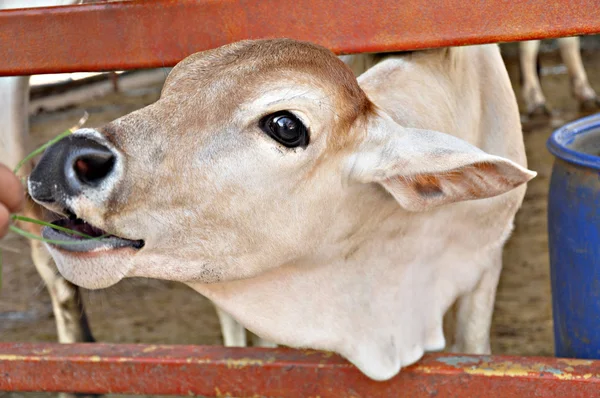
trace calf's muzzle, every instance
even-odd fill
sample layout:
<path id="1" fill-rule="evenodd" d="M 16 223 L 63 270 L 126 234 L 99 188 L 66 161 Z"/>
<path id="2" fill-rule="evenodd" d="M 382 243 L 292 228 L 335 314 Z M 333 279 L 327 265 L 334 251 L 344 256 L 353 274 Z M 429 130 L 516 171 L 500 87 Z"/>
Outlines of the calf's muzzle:
<path id="1" fill-rule="evenodd" d="M 55 203 L 64 206 L 66 199 L 80 195 L 85 190 L 100 189 L 102 184 L 113 172 L 116 161 L 116 157 L 110 149 L 96 140 L 83 136 L 71 135 L 49 147 L 45 152 L 29 177 L 29 188 L 30 194 L 35 201 L 46 203 Z"/>

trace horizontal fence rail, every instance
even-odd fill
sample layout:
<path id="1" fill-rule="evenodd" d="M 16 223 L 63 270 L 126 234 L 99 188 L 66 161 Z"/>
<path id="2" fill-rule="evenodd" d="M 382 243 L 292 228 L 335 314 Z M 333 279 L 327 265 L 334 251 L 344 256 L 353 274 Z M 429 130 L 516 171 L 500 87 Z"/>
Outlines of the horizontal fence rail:
<path id="1" fill-rule="evenodd" d="M 251 397 L 374 397 L 498 397 L 587 397 L 598 396 L 600 389 L 600 361 L 563 359 L 557 358 L 428 354 L 417 364 L 404 369 L 393 380 L 382 382 L 372 381 L 339 356 L 330 353 L 282 348 L 273 349 L 257 348 L 228 348 L 213 346 L 185 346 L 84 344 L 0 343 L 0 391 L 31 391 L 93 393 L 106 393 Z"/>
<path id="2" fill-rule="evenodd" d="M 190 54 L 244 39 L 287 37 L 314 42 L 325 46 L 338 53 L 376 52 L 512 41 L 600 33 L 600 24 L 598 0 L 447 0 L 443 1 L 417 0 L 404 1 L 374 0 L 365 1 L 319 0 L 155 0 L 89 4 L 59 7 L 0 11 L 0 75 L 10 75 L 86 71 L 99 71 L 171 66 Z"/>

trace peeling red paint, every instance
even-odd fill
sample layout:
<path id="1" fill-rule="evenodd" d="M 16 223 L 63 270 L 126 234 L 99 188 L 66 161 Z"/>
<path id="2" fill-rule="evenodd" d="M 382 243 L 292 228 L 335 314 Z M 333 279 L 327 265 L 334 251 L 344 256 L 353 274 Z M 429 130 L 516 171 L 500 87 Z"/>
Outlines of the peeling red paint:
<path id="1" fill-rule="evenodd" d="M 400 1 L 376 0 L 350 2 L 339 0 L 267 0 L 263 1 L 231 0 L 156 0 L 150 1 L 114 2 L 61 7 L 0 11 L 0 75 L 85 71 L 99 71 L 171 66 L 190 54 L 247 38 L 289 37 L 321 44 L 339 53 L 390 51 L 521 40 L 600 33 L 600 19 L 598 15 L 598 0 L 555 0 L 550 2 L 546 0 L 513 1 L 499 0 L 476 1 L 452 0 L 441 1 L 421 0 Z"/>
<path id="2" fill-rule="evenodd" d="M 597 396 L 600 386 L 600 361 L 567 360 L 555 358 L 429 354 L 416 364 L 402 370 L 400 374 L 391 380 L 384 382 L 370 380 L 344 359 L 331 353 L 280 348 L 227 348 L 215 346 L 191 346 L 80 344 L 0 343 L 0 391 L 35 391 L 60 392 L 179 395 L 257 397 L 392 397 L 399 396 L 422 397 L 514 397 L 537 396 L 552 397 Z"/>

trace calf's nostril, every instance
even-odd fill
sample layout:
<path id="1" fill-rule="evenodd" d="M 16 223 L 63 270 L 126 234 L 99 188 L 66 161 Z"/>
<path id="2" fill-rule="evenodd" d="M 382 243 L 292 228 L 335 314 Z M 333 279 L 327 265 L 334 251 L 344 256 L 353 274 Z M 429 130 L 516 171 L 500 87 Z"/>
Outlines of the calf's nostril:
<path id="1" fill-rule="evenodd" d="M 115 157 L 109 149 L 91 148 L 86 148 L 77 152 L 79 152 L 74 158 L 73 156 L 72 167 L 75 177 L 79 182 L 80 184 L 88 186 L 98 186 L 112 171 L 115 164 Z"/>
<path id="2" fill-rule="evenodd" d="M 68 207 L 68 199 L 76 197 L 86 190 L 90 190 L 109 188 L 105 182 L 114 174 L 118 164 L 118 154 L 99 140 L 76 134 L 72 134 L 47 148 L 29 177 L 28 186 L 31 196 L 36 201 L 42 203 L 53 203 L 57 206 Z"/>

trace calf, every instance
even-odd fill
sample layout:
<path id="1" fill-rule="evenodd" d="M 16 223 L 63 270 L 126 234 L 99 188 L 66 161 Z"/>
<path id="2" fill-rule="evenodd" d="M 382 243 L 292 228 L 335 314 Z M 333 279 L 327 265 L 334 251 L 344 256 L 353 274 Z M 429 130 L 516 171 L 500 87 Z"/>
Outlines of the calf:
<path id="1" fill-rule="evenodd" d="M 44 237 L 67 242 L 48 246 L 64 278 L 88 289 L 106 288 L 127 277 L 150 277 L 183 282 L 207 297 L 255 334 L 279 344 L 340 352 L 371 378 L 385 381 L 419 359 L 426 350 L 440 350 L 448 343 L 455 352 L 490 353 L 489 330 L 504 246 L 532 173 L 527 167 L 517 104 L 497 45 L 442 49 L 389 56 L 356 79 L 348 67 L 325 48 L 307 43 L 280 39 L 240 42 L 190 56 L 173 68 L 157 102 L 98 129 L 82 129 L 48 149 L 30 176 L 27 186 L 35 201 L 64 216 L 54 222 L 99 237 L 87 242 L 51 229 L 43 229 Z M 444 332 L 444 314 L 455 327 Z"/>

